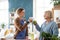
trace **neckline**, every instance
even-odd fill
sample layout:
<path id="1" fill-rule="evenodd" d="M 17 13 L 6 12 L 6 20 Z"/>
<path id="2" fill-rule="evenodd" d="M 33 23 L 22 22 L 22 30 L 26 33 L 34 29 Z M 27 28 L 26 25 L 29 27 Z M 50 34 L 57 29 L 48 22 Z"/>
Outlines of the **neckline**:
<path id="1" fill-rule="evenodd" d="M 49 25 L 52 21 L 52 19 L 47 25 L 45 20 L 45 27 Z"/>

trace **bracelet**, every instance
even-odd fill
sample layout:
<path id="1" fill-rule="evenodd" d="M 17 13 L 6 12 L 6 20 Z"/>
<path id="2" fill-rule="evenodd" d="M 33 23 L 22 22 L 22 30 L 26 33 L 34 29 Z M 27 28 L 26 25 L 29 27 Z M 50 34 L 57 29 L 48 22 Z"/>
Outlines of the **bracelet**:
<path id="1" fill-rule="evenodd" d="M 27 24 L 29 24 L 29 21 L 26 21 Z"/>

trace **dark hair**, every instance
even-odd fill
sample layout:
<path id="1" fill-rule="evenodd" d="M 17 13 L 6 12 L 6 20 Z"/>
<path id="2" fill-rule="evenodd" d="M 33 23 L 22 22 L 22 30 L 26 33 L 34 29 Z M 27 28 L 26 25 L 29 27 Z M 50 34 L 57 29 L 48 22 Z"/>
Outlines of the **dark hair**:
<path id="1" fill-rule="evenodd" d="M 24 10 L 24 8 L 18 8 L 16 11 L 17 14 L 21 13 L 22 10 Z"/>

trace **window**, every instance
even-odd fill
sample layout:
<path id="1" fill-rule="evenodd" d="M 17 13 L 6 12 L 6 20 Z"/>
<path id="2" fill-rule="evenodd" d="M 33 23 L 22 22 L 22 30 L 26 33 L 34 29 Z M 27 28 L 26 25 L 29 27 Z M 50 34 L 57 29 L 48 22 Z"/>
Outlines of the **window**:
<path id="1" fill-rule="evenodd" d="M 50 5 L 51 0 L 45 0 L 47 1 L 43 0 L 33 0 L 33 16 L 35 19 L 35 21 L 36 19 L 38 23 L 41 27 L 41 25 L 44 21 L 44 12 L 47 10 L 52 10 L 53 6 L 52 2 Z"/>
<path id="2" fill-rule="evenodd" d="M 8 19 L 9 21 L 8 16 L 8 0 L 3 1 L 5 0 L 1 0 L 0 3 L 0 26 L 2 23 L 7 24 L 8 24 Z"/>

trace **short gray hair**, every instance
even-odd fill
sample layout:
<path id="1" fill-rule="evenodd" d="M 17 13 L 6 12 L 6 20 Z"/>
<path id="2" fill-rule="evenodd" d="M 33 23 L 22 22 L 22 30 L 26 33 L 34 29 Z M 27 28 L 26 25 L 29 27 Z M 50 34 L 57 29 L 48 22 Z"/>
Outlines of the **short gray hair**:
<path id="1" fill-rule="evenodd" d="M 48 13 L 50 18 L 53 18 L 52 13 L 52 11 L 48 10 L 49 11 L 45 11 L 45 13 Z"/>

